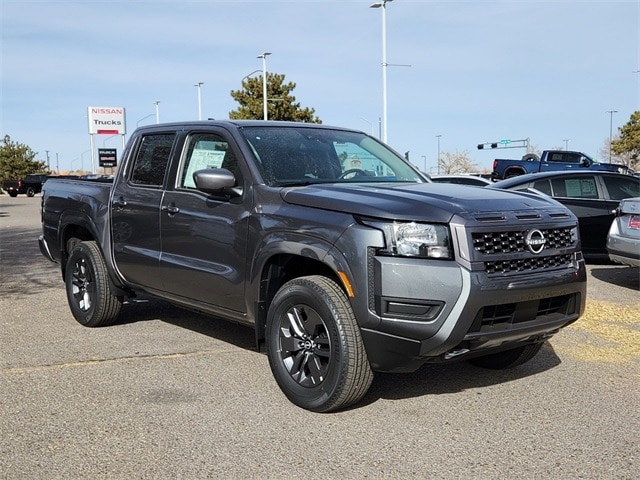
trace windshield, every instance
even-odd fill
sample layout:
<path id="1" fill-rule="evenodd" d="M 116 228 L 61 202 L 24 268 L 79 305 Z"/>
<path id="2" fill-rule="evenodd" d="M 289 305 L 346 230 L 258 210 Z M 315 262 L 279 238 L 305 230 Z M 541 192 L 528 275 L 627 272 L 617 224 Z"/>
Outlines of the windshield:
<path id="1" fill-rule="evenodd" d="M 421 183 L 426 181 L 400 157 L 376 140 L 362 133 L 323 128 L 315 128 L 288 126 L 261 126 L 259 127 L 243 127 L 242 132 L 255 154 L 258 166 L 265 181 L 271 186 L 287 186 L 334 182 L 408 182 Z"/>

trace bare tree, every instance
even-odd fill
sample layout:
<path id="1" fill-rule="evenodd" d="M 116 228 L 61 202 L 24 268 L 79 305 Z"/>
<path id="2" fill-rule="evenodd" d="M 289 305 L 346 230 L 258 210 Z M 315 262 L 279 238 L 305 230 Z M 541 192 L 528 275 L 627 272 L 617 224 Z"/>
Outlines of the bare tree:
<path id="1" fill-rule="evenodd" d="M 451 152 L 445 151 L 441 153 L 439 169 L 438 168 L 439 173 L 446 174 L 477 173 L 478 173 L 478 165 L 472 162 L 469 157 L 469 153 L 466 150 L 462 152 Z"/>

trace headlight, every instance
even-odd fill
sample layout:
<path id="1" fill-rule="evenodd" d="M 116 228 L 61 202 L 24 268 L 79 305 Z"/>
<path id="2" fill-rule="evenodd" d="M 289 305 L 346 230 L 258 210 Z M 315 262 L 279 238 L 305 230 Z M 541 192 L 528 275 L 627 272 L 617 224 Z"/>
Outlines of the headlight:
<path id="1" fill-rule="evenodd" d="M 386 222 L 375 220 L 361 219 L 362 223 L 369 226 L 380 230 L 384 233 L 386 245 L 379 253 L 396 256 L 403 256 L 448 259 L 452 258 L 448 228 L 444 225 L 434 224 L 427 224 L 412 222 Z"/>

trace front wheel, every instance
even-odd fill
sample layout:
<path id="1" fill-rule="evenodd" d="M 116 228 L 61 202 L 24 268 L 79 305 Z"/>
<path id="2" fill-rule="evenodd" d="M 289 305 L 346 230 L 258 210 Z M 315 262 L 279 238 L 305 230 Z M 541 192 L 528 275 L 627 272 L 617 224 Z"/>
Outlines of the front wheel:
<path id="1" fill-rule="evenodd" d="M 28 187 L 26 191 L 26 195 L 29 197 L 33 197 L 35 194 L 35 189 L 32 187 Z"/>
<path id="2" fill-rule="evenodd" d="M 359 328 L 346 295 L 334 281 L 322 276 L 307 276 L 288 281 L 276 294 L 270 306 L 267 317 L 266 334 L 267 354 L 274 377 L 284 394 L 295 404 L 310 411 L 327 412 L 346 407 L 360 400 L 367 392 L 373 379 L 373 374 L 366 355 Z"/>
<path id="3" fill-rule="evenodd" d="M 67 261 L 65 273 L 65 283 L 68 302 L 72 313 L 75 319 L 84 326 L 91 327 L 105 326 L 113 323 L 117 318 L 121 309 L 123 299 L 112 294 L 105 262 L 95 241 L 83 241 L 75 244 Z"/>
<path id="4" fill-rule="evenodd" d="M 542 342 L 519 347 L 509 350 L 471 359 L 469 361 L 472 365 L 490 369 L 501 369 L 512 368 L 525 363 L 532 359 L 540 350 L 543 344 Z"/>

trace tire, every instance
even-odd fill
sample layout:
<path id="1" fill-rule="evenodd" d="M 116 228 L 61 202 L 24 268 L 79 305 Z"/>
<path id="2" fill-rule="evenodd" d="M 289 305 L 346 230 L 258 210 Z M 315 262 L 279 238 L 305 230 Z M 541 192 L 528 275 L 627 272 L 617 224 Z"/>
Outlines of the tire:
<path id="1" fill-rule="evenodd" d="M 27 198 L 28 197 L 33 197 L 35 195 L 35 191 L 33 187 L 28 187 L 26 191 Z"/>
<path id="2" fill-rule="evenodd" d="M 532 359 L 541 349 L 543 342 L 523 346 L 497 353 L 475 358 L 468 360 L 471 364 L 479 367 L 497 370 L 516 367 L 525 363 Z"/>
<path id="3" fill-rule="evenodd" d="M 540 158 L 537 154 L 533 153 L 528 153 L 530 154 L 526 154 L 522 157 L 522 161 L 525 161 L 536 162 L 540 160 Z"/>
<path id="4" fill-rule="evenodd" d="M 307 276 L 288 281 L 276 294 L 268 311 L 266 329 L 267 352 L 272 372 L 280 388 L 291 402 L 305 409 L 316 412 L 327 412 L 344 408 L 357 402 L 367 393 L 373 379 L 373 374 L 366 355 L 359 328 L 346 295 L 334 281 L 322 276 Z"/>
<path id="5" fill-rule="evenodd" d="M 85 241 L 76 244 L 71 252 L 66 265 L 65 280 L 67 299 L 74 318 L 81 324 L 88 327 L 106 326 L 115 322 L 121 309 L 122 303 L 122 297 L 118 297 L 112 294 L 106 266 L 101 253 L 95 241 Z"/>
<path id="6" fill-rule="evenodd" d="M 14 191 L 10 191 L 9 194 L 9 196 L 13 198 L 17 197 L 18 193 Z"/>

